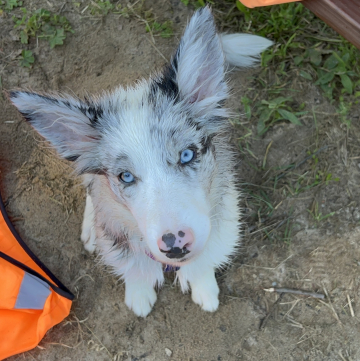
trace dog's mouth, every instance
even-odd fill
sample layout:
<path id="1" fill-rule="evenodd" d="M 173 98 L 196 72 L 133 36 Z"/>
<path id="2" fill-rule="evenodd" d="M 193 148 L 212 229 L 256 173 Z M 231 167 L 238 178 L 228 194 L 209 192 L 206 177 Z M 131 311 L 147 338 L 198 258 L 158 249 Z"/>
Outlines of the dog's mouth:
<path id="1" fill-rule="evenodd" d="M 174 267 L 179 268 L 181 264 L 186 263 L 184 262 L 189 261 L 190 257 L 183 257 L 187 254 L 191 252 L 187 250 L 185 252 L 181 253 L 179 253 L 180 257 L 176 256 L 170 255 L 170 251 L 161 251 L 169 258 L 169 262 L 171 260 L 173 261 L 171 263 L 165 262 L 162 260 L 157 259 L 151 252 L 146 251 L 147 256 L 148 256 L 153 260 L 162 264 L 165 268 L 168 267 Z"/>
<path id="2" fill-rule="evenodd" d="M 172 259 L 177 259 L 182 260 L 185 256 L 186 254 L 190 253 L 190 250 L 187 249 L 186 244 L 183 248 L 175 247 L 174 247 L 169 250 L 164 250 L 160 249 L 161 252 L 164 253 L 167 258 Z"/>

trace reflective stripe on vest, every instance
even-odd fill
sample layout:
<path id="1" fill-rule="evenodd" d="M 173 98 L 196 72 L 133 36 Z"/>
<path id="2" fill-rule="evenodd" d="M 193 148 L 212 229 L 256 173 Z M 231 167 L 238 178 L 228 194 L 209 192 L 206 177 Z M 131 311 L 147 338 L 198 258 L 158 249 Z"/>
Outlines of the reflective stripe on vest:
<path id="1" fill-rule="evenodd" d="M 26 272 L 25 272 L 19 291 L 15 305 L 13 309 L 27 309 L 42 310 L 47 298 L 51 293 L 49 285 L 45 282 L 38 278 Z"/>

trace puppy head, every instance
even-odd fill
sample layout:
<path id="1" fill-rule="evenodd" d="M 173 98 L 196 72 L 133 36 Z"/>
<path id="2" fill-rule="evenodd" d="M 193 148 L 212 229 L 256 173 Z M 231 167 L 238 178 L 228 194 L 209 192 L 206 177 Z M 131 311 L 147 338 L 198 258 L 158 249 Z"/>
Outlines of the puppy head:
<path id="1" fill-rule="evenodd" d="M 222 136 L 225 125 L 226 110 L 222 107 L 227 95 L 227 86 L 224 80 L 224 56 L 209 8 L 203 8 L 194 14 L 170 63 L 152 79 L 138 83 L 135 87 L 126 89 L 119 88 L 113 92 L 82 100 L 68 96 L 46 95 L 20 91 L 14 91 L 9 94 L 10 99 L 30 124 L 51 143 L 61 156 L 75 163 L 75 168 L 79 174 L 91 173 L 106 177 L 108 185 L 119 203 L 128 208 L 142 233 L 153 256 L 163 263 L 178 264 L 189 261 L 199 255 L 204 248 L 211 232 L 211 221 L 217 204 L 230 175 L 225 161 L 220 164 L 216 160 L 216 155 L 227 150 Z"/>

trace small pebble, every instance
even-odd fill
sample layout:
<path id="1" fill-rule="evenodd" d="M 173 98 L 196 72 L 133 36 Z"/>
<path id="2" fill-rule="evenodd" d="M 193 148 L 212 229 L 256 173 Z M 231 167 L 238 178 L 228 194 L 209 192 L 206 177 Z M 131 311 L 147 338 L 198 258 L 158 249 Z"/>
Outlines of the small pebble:
<path id="1" fill-rule="evenodd" d="M 172 353 L 172 351 L 170 349 L 166 348 L 165 347 L 165 352 L 168 357 L 171 357 Z"/>

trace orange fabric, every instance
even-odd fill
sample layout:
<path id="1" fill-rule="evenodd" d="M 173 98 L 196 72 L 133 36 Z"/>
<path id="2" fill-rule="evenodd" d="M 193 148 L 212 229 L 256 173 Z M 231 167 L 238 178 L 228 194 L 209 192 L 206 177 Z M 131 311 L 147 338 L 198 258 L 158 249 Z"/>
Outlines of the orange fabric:
<path id="1" fill-rule="evenodd" d="M 8 262 L 1 258 L 0 259 L 0 278 L 1 290 L 0 305 L 0 309 L 13 309 L 15 305 L 20 286 L 25 273 L 24 271 L 12 265 Z M 1 235 L 0 238 L 1 241 Z"/>
<path id="2" fill-rule="evenodd" d="M 286 3 L 298 1 L 302 1 L 300 0 L 239 0 L 242 4 L 249 8 L 259 7 L 264 6 L 268 6 L 273 5 Z"/>
<path id="3" fill-rule="evenodd" d="M 36 347 L 47 331 L 56 324 L 60 322 L 69 314 L 72 302 L 70 299 L 62 296 L 56 292 L 50 287 L 50 293 L 46 300 L 42 310 L 24 309 L 14 309 L 15 304 L 17 297 L 25 271 L 1 257 L 0 260 L 0 360 Z M 56 287 L 60 286 L 55 284 L 53 279 L 42 269 L 36 263 L 21 246 L 8 226 L 3 215 L 0 211 L 0 251 L 25 265 L 38 273 Z"/>

